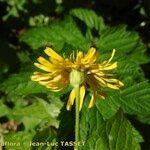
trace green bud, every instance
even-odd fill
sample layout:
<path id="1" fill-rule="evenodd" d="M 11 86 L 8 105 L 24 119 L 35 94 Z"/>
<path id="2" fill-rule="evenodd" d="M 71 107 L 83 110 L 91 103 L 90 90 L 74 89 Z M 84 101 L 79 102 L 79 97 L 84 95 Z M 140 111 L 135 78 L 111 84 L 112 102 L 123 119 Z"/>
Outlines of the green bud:
<path id="1" fill-rule="evenodd" d="M 77 70 L 72 70 L 70 74 L 70 83 L 74 88 L 80 86 L 84 80 L 84 73 Z"/>

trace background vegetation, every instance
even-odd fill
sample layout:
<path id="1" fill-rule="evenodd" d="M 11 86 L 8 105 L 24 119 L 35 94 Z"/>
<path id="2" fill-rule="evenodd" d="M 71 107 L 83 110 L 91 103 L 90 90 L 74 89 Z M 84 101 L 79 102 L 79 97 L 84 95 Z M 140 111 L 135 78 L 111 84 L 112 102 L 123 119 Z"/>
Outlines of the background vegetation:
<path id="1" fill-rule="evenodd" d="M 149 82 L 150 76 L 149 58 L 150 40 L 150 0 L 110 0 L 85 0 L 79 1 L 69 0 L 0 0 L 0 98 L 0 139 L 1 143 L 7 142 L 20 143 L 21 146 L 11 146 L 7 143 L 3 149 L 9 150 L 31 150 L 35 149 L 39 150 L 64 149 L 73 149 L 73 147 L 51 146 L 30 146 L 29 142 L 51 142 L 70 141 L 74 140 L 74 108 L 70 113 L 65 110 L 69 90 L 63 91 L 63 93 L 53 93 L 44 87 L 30 80 L 30 76 L 35 69 L 33 63 L 39 55 L 44 56 L 43 50 L 47 46 L 53 47 L 58 53 L 68 55 L 74 50 L 81 50 L 86 52 L 90 46 L 95 46 L 101 55 L 101 61 L 109 57 L 113 48 L 117 50 L 114 60 L 118 61 L 118 68 L 116 73 L 119 79 L 125 83 L 125 87 L 119 92 L 107 90 L 108 98 L 104 101 L 98 99 L 95 107 L 91 109 L 87 108 L 88 99 L 90 93 L 87 93 L 83 108 L 80 115 L 80 139 L 85 142 L 85 146 L 79 149 L 84 150 L 146 150 L 150 149 L 149 127 L 150 121 L 150 86 Z"/>

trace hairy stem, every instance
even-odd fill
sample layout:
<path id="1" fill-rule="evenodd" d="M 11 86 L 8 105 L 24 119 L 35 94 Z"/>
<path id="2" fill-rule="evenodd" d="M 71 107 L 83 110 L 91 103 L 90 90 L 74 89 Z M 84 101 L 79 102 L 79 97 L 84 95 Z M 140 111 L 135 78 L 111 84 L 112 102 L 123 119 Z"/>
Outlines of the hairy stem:
<path id="1" fill-rule="evenodd" d="M 76 143 L 75 150 L 78 150 L 78 146 L 79 136 L 79 108 L 80 94 L 80 89 L 78 85 L 75 89 L 76 91 L 76 101 L 75 114 L 75 141 Z"/>

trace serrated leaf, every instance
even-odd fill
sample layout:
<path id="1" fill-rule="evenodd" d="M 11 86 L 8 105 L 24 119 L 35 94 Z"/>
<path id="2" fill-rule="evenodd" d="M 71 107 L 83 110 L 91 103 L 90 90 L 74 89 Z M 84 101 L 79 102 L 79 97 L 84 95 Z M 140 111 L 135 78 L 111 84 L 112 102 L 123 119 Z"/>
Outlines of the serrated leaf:
<path id="1" fill-rule="evenodd" d="M 121 93 L 121 97 L 119 99 L 120 106 L 124 109 L 124 111 L 129 113 L 131 114 L 142 115 L 146 115 L 150 114 L 150 84 L 146 82 L 141 82 L 141 83 L 134 85 L 133 86 L 128 88 Z"/>
<path id="2" fill-rule="evenodd" d="M 100 111 L 104 118 L 109 118 L 113 116 L 119 107 L 121 107 L 124 111 L 125 112 L 131 114 L 142 116 L 146 116 L 150 114 L 150 84 L 145 81 L 134 85 L 130 87 L 126 87 L 125 89 L 120 92 L 114 93 L 112 95 L 108 96 L 106 100 L 103 101 L 99 99 L 97 100 L 96 105 L 99 111 Z"/>
<path id="3" fill-rule="evenodd" d="M 90 109 L 88 107 L 88 101 L 89 97 L 88 95 L 85 99 L 85 102 L 82 108 L 80 119 L 80 140 L 85 142 L 88 138 L 89 138 L 93 131 L 98 130 L 96 129 L 100 127 L 98 126 L 104 122 L 104 121 L 101 114 L 99 112 L 96 108 L 97 107 L 94 107 Z"/>
<path id="4" fill-rule="evenodd" d="M 112 27 L 109 27 L 101 32 L 101 36 L 100 37 L 97 41 L 97 43 L 96 43 L 98 48 L 100 48 L 100 49 L 105 51 L 106 50 L 112 50 L 113 48 L 117 49 L 117 50 L 122 52 L 126 52 L 126 53 L 131 51 L 135 48 L 139 41 L 139 37 L 137 33 L 135 32 L 128 31 L 126 30 L 126 26 L 122 25 L 118 26 Z"/>
<path id="5" fill-rule="evenodd" d="M 144 142 L 144 139 L 143 138 L 137 130 L 132 126 L 132 128 L 133 134 L 137 142 L 142 143 L 140 142 Z"/>
<path id="6" fill-rule="evenodd" d="M 31 73 L 18 73 L 20 74 L 16 74 L 11 76 L 1 84 L 0 90 L 4 92 L 10 96 L 11 97 L 16 97 L 20 96 L 24 97 L 30 94 L 41 93 L 49 93 L 50 91 L 46 88 L 43 86 L 42 86 L 35 82 L 31 81 L 30 77 L 31 75 Z"/>
<path id="7" fill-rule="evenodd" d="M 106 52 L 115 48 L 117 50 L 118 60 L 123 58 L 134 62 L 138 64 L 142 64 L 148 62 L 149 60 L 145 54 L 143 53 L 147 50 L 146 49 L 139 36 L 137 32 L 127 30 L 127 27 L 124 25 L 119 25 L 121 26 L 108 27 L 104 30 L 101 33 L 100 37 L 96 42 L 97 47 L 101 50 L 101 51 Z"/>
<path id="8" fill-rule="evenodd" d="M 55 23 L 49 26 L 45 27 L 34 28 L 29 30 L 25 32 L 21 38 L 21 41 L 25 42 L 27 44 L 33 49 L 37 49 L 43 47 L 49 46 L 53 46 L 55 50 L 60 50 L 62 49 L 64 44 L 66 43 L 71 45 L 77 49 L 81 49 L 85 50 L 89 47 L 89 43 L 83 36 L 75 24 L 72 19 L 65 19 L 67 20 L 57 23 Z"/>
<path id="9" fill-rule="evenodd" d="M 102 115 L 104 119 L 107 119 L 113 116 L 114 116 L 114 115 L 117 111 L 118 110 L 120 105 L 118 104 L 116 100 L 113 96 L 109 96 L 106 100 L 104 100 L 97 98 L 96 105 L 97 108 Z"/>
<path id="10" fill-rule="evenodd" d="M 76 17 L 83 21 L 88 27 L 92 29 L 93 28 L 94 28 L 99 32 L 106 28 L 105 24 L 104 23 L 103 18 L 97 15 L 94 11 L 86 9 L 78 8 L 76 9 L 71 10 L 71 14 Z"/>
<path id="11" fill-rule="evenodd" d="M 131 125 L 128 120 L 124 117 L 122 113 L 117 113 L 115 116 L 101 124 L 100 124 L 98 129 L 92 133 L 82 149 L 83 150 L 88 150 L 86 149 L 95 150 L 101 150 L 99 149 L 106 150 L 122 150 L 120 149 L 126 150 L 130 149 L 131 150 L 140 150 L 140 145 L 139 145 L 134 133 L 133 134 L 133 129 Z"/>

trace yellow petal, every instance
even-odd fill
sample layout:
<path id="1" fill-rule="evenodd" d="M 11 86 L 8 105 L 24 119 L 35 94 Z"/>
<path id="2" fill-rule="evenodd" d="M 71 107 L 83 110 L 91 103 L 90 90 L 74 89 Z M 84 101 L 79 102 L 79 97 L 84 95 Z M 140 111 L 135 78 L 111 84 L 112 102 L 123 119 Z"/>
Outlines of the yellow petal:
<path id="1" fill-rule="evenodd" d="M 119 84 L 120 86 L 124 86 L 124 83 L 118 80 L 119 82 Z"/>
<path id="2" fill-rule="evenodd" d="M 43 80 L 47 80 L 51 78 L 51 76 L 38 75 L 32 75 L 31 78 L 32 81 L 38 81 Z"/>
<path id="3" fill-rule="evenodd" d="M 61 89 L 51 89 L 52 91 L 57 92 L 61 91 L 63 89 L 59 88 Z"/>
<path id="4" fill-rule="evenodd" d="M 53 50 L 51 48 L 47 47 L 44 51 L 47 55 L 59 61 L 63 61 L 64 60 L 63 57 L 62 57 Z"/>
<path id="5" fill-rule="evenodd" d="M 114 62 L 114 63 L 107 65 L 99 65 L 99 70 L 112 70 L 116 68 L 117 68 L 117 62 Z"/>
<path id="6" fill-rule="evenodd" d="M 69 97 L 66 107 L 66 108 L 68 111 L 72 109 L 71 108 L 74 103 L 74 101 L 76 96 L 75 89 L 73 89 L 70 94 Z"/>
<path id="7" fill-rule="evenodd" d="M 83 58 L 83 53 L 80 51 L 77 53 L 76 62 L 80 63 L 82 58 Z"/>
<path id="8" fill-rule="evenodd" d="M 95 102 L 95 97 L 92 93 L 92 95 L 88 108 L 90 108 L 94 106 Z"/>
<path id="9" fill-rule="evenodd" d="M 115 54 L 116 50 L 114 49 L 113 49 L 110 59 L 109 58 L 108 63 L 111 62 L 111 61 L 113 58 Z"/>
<path id="10" fill-rule="evenodd" d="M 34 63 L 35 66 L 43 70 L 48 72 L 52 72 L 53 70 L 52 69 L 48 67 L 38 63 Z"/>
<path id="11" fill-rule="evenodd" d="M 117 79 L 105 79 L 104 77 L 104 80 L 111 83 L 115 83 L 120 86 L 124 86 L 124 84 L 120 81 Z"/>
<path id="12" fill-rule="evenodd" d="M 57 59 L 50 57 L 50 61 L 53 62 L 51 63 L 56 65 L 60 64 L 60 60 L 59 62 Z"/>
<path id="13" fill-rule="evenodd" d="M 62 79 L 62 75 L 58 75 L 52 79 L 49 83 L 54 83 L 55 82 L 59 84 L 59 80 Z"/>
<path id="14" fill-rule="evenodd" d="M 114 89 L 119 90 L 119 87 L 118 86 L 107 83 L 107 87 Z"/>
<path id="15" fill-rule="evenodd" d="M 59 87 L 49 86 L 51 85 L 45 85 L 47 89 L 48 87 L 51 91 L 58 92 L 60 91 L 64 88 Z"/>
<path id="16" fill-rule="evenodd" d="M 38 61 L 39 62 L 43 65 L 49 67 L 50 69 L 54 69 L 54 65 L 52 65 L 49 61 L 42 57 L 40 57 L 37 59 Z"/>
<path id="17" fill-rule="evenodd" d="M 90 72 L 93 73 L 99 73 L 100 72 L 99 69 L 91 69 Z M 102 74 L 104 74 L 103 72 Z"/>
<path id="18" fill-rule="evenodd" d="M 96 58 L 95 59 L 94 55 L 96 51 L 96 49 L 92 47 L 91 47 L 86 55 L 83 59 L 84 62 L 90 62 L 92 58 L 93 59 L 95 60 Z"/>
<path id="19" fill-rule="evenodd" d="M 95 78 L 101 83 L 105 85 L 106 85 L 106 83 L 102 78 L 97 76 L 98 75 L 94 75 Z"/>
<path id="20" fill-rule="evenodd" d="M 51 73 L 45 73 L 37 72 L 38 71 L 34 72 L 33 73 L 34 76 L 39 76 L 39 77 L 43 76 L 46 77 L 50 77 L 51 75 Z"/>
<path id="21" fill-rule="evenodd" d="M 105 100 L 105 96 L 101 94 L 97 95 L 99 96 L 104 100 Z"/>
<path id="22" fill-rule="evenodd" d="M 40 81 L 39 82 L 40 84 L 45 85 L 54 86 L 52 85 L 56 86 L 57 84 L 57 86 L 62 84 L 59 84 L 59 83 L 62 78 L 62 76 L 61 75 L 57 75 L 57 76 L 52 79 L 53 80 L 50 80 L 46 81 L 48 80 L 44 81 L 46 80 Z"/>
<path id="23" fill-rule="evenodd" d="M 82 107 L 85 94 L 85 86 L 81 86 L 80 89 L 80 100 L 79 109 L 80 111 Z"/>

